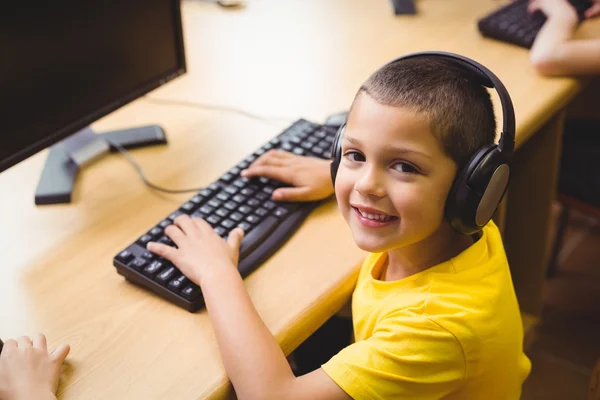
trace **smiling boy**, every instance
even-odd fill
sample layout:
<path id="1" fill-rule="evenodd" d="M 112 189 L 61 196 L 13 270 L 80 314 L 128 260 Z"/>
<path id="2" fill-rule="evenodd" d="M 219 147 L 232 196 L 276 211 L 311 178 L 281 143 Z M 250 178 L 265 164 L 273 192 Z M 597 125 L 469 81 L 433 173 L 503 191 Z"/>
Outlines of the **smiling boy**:
<path id="1" fill-rule="evenodd" d="M 334 190 L 340 211 L 348 223 L 357 246 L 371 253 L 362 265 L 352 301 L 355 341 L 316 371 L 295 378 L 281 349 L 254 309 L 236 268 L 239 245 L 244 232 L 233 230 L 226 244 L 205 221 L 181 216 L 165 231 L 178 248 L 149 242 L 148 249 L 173 262 L 190 279 L 200 285 L 229 377 L 240 399 L 518 399 L 531 365 L 522 348 L 523 335 L 521 319 L 500 234 L 492 221 L 479 232 L 467 236 L 452 228 L 445 214 L 447 198 L 457 174 L 481 148 L 492 144 L 495 136 L 495 118 L 489 94 L 470 70 L 450 59 L 437 56 L 420 56 L 391 63 L 376 71 L 359 90 L 351 108 L 341 144 L 341 156 L 333 188 L 329 175 L 329 162 L 275 151 L 265 154 L 244 172 L 244 176 L 268 176 L 294 185 L 273 192 L 274 200 L 311 200 L 328 197 Z"/>

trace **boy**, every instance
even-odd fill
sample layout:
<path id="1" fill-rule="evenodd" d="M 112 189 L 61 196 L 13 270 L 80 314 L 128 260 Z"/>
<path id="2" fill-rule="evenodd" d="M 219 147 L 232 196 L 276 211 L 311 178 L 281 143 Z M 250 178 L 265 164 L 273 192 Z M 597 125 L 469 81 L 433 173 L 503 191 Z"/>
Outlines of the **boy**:
<path id="1" fill-rule="evenodd" d="M 372 253 L 364 262 L 353 297 L 353 318 L 356 341 L 318 369 L 296 379 L 279 346 L 254 309 L 235 266 L 243 232 L 234 229 L 225 244 L 204 221 L 181 216 L 166 231 L 179 249 L 149 242 L 148 249 L 173 262 L 184 274 L 201 286 L 226 369 L 240 399 L 438 399 L 517 399 L 531 365 L 522 350 L 522 323 L 499 231 L 491 221 L 478 236 L 465 236 L 455 232 L 444 218 L 445 200 L 457 172 L 478 149 L 494 142 L 495 120 L 489 94 L 464 67 L 439 57 L 419 57 L 392 63 L 377 71 L 360 89 L 350 111 L 342 145 L 342 158 L 335 183 L 336 199 L 359 247 Z M 290 183 L 296 187 L 278 189 L 273 195 L 275 200 L 309 200 L 328 197 L 334 190 L 329 179 L 329 162 L 272 151 L 255 162 L 243 175 L 250 176 L 264 175 Z"/>

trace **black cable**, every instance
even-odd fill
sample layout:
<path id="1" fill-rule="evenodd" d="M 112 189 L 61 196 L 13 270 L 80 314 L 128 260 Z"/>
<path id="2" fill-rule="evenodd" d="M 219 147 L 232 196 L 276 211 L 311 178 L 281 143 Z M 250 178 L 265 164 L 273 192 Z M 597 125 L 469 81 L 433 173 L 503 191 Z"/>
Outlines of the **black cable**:
<path id="1" fill-rule="evenodd" d="M 119 144 L 111 141 L 107 139 L 105 139 L 111 146 L 115 148 L 133 165 L 144 184 L 145 184 L 152 189 L 163 192 L 173 194 L 177 194 L 195 192 L 197 192 L 204 188 L 176 189 L 170 189 L 164 188 L 150 182 L 146 177 L 140 165 L 126 149 Z"/>
<path id="2" fill-rule="evenodd" d="M 220 111 L 236 113 L 246 117 L 258 120 L 262 122 L 267 122 L 271 121 L 276 122 L 281 122 L 291 123 L 296 120 L 291 118 L 262 116 L 257 114 L 254 114 L 238 108 L 226 106 L 201 103 L 194 102 L 183 100 L 173 100 L 156 98 L 154 97 L 144 96 L 145 100 L 151 103 L 165 105 L 171 105 L 191 107 L 199 109 Z"/>

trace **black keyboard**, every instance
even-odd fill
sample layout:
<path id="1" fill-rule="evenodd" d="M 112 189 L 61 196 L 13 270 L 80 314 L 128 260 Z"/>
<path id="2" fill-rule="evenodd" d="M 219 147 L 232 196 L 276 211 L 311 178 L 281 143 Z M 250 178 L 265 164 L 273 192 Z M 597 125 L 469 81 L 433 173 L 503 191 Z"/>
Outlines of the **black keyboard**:
<path id="1" fill-rule="evenodd" d="M 320 125 L 303 120 L 298 120 L 288 128 L 222 175 L 219 179 L 197 193 L 168 216 L 141 234 L 139 238 L 114 257 L 113 263 L 119 273 L 132 282 L 148 289 L 190 312 L 200 309 L 204 303 L 199 287 L 190 281 L 170 262 L 146 250 L 146 244 L 150 241 L 156 241 L 173 246 L 173 242 L 164 234 L 164 230 L 177 216 L 184 214 L 205 219 L 221 237 L 225 238 L 234 227 L 241 227 L 246 233 L 241 245 L 238 269 L 243 278 L 265 261 L 286 242 L 307 216 L 321 202 L 276 202 L 271 200 L 272 190 L 286 185 L 280 182 L 263 177 L 250 179 L 240 176 L 240 171 L 246 168 L 262 154 L 271 149 L 280 149 L 299 155 L 311 156 L 326 159 L 330 157 L 331 147 L 336 131 L 334 127 Z"/>
<path id="2" fill-rule="evenodd" d="M 479 30 L 484 36 L 496 39 L 527 48 L 531 48 L 536 37 L 546 20 L 546 16 L 539 11 L 531 15 L 527 13 L 528 0 L 517 0 L 511 2 L 478 21 L 478 26 Z M 584 13 L 591 5 L 590 0 L 568 0 L 575 8 L 579 17 L 580 23 L 584 18 Z"/>

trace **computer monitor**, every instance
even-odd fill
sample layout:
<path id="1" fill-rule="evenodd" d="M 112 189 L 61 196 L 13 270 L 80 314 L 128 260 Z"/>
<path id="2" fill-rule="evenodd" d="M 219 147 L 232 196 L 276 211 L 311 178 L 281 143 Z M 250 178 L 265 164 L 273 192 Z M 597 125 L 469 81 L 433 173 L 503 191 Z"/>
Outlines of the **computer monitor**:
<path id="1" fill-rule="evenodd" d="M 9 2 L 3 5 L 0 27 L 0 93 L 2 112 L 0 131 L 0 172 L 53 144 L 36 193 L 36 203 L 40 204 L 70 201 L 73 182 L 80 165 L 85 159 L 108 150 L 108 145 L 99 134 L 92 134 L 87 125 L 185 72 L 185 62 L 180 5 L 180 0 L 110 0 L 96 1 L 66 0 L 58 2 Z M 113 132 L 111 138 L 118 141 L 120 134 Z"/>

